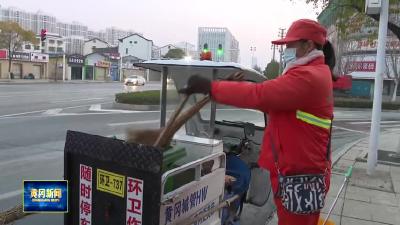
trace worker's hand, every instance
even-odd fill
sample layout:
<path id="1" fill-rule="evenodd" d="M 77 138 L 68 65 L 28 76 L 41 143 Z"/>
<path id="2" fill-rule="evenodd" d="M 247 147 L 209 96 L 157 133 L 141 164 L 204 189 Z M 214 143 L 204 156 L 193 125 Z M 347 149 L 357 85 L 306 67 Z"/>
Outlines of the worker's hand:
<path id="1" fill-rule="evenodd" d="M 226 80 L 233 81 L 240 81 L 244 79 L 244 73 L 241 71 L 240 71 L 229 75 L 226 79 Z"/>
<path id="2" fill-rule="evenodd" d="M 190 77 L 185 87 L 184 88 L 179 90 L 179 93 L 187 94 L 187 95 L 199 93 L 205 94 L 209 94 L 211 90 L 211 82 L 209 79 L 202 77 L 198 75 L 194 75 Z"/>

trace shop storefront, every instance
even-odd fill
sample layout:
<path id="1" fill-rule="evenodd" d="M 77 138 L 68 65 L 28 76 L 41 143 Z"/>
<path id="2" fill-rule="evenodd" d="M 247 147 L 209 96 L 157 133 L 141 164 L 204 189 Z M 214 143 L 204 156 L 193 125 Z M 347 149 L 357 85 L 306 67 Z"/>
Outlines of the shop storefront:
<path id="1" fill-rule="evenodd" d="M 0 50 L 0 79 L 9 79 L 7 78 L 16 79 L 47 79 L 47 65 L 49 61 L 49 57 L 48 54 L 37 53 L 15 52 L 11 53 L 11 77 L 9 76 L 8 71 L 9 67 L 8 54 L 7 50 Z"/>
<path id="2" fill-rule="evenodd" d="M 107 56 L 103 54 L 99 53 L 93 53 L 91 54 L 90 54 L 85 57 L 84 74 L 84 79 L 87 80 L 108 80 L 110 75 L 110 68 L 111 64 Z"/>
<path id="3" fill-rule="evenodd" d="M 67 76 L 69 80 L 82 80 L 83 78 L 84 57 L 83 55 L 82 55 L 75 54 L 73 55 L 68 56 L 67 60 L 68 66 L 67 72 Z"/>

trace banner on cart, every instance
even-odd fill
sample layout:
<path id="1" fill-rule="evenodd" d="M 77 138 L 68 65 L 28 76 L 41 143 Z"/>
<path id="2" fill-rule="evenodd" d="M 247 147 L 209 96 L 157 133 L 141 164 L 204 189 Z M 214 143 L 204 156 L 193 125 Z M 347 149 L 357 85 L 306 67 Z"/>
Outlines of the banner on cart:
<path id="1" fill-rule="evenodd" d="M 24 180 L 23 206 L 23 212 L 68 212 L 68 184 L 66 180 L 53 180 L 49 181 L 35 180 Z"/>
<path id="2" fill-rule="evenodd" d="M 73 225 L 103 225 L 107 224 L 144 225 L 159 225 L 160 217 L 160 210 L 162 166 L 163 155 L 161 150 L 151 146 L 141 145 L 132 143 L 128 144 L 123 140 L 78 132 L 68 130 L 65 147 L 65 166 L 64 171 L 65 179 L 69 180 L 69 213 L 65 214 L 64 224 Z"/>
<path id="3" fill-rule="evenodd" d="M 210 210 L 210 209 L 218 206 L 219 200 L 223 194 L 225 171 L 224 169 L 217 169 L 210 174 L 201 178 L 201 180 L 197 182 L 193 182 L 186 187 L 179 191 L 179 189 L 175 191 L 166 194 L 164 199 L 172 199 L 172 202 L 167 200 L 163 203 L 161 207 L 160 224 L 176 224 L 188 219 L 202 212 Z M 205 218 L 201 218 L 196 224 L 210 224 L 211 221 L 220 219 L 217 212 Z"/>

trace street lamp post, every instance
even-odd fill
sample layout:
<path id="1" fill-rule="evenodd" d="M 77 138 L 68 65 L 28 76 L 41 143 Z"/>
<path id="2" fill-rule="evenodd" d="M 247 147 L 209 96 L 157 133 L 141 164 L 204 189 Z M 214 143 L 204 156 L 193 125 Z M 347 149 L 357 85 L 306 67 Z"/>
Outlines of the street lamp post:
<path id="1" fill-rule="evenodd" d="M 251 66 L 254 67 L 255 65 L 253 64 L 255 64 L 254 60 L 255 62 L 254 58 L 254 54 L 256 50 L 256 47 L 252 46 L 250 47 L 251 55 Z"/>
<path id="2" fill-rule="evenodd" d="M 378 35 L 377 56 L 377 62 L 375 79 L 374 92 L 374 96 L 372 116 L 370 137 L 369 150 L 367 164 L 367 174 L 370 175 L 374 173 L 377 162 L 377 153 L 379 145 L 380 126 L 381 118 L 382 95 L 383 83 L 383 76 L 385 69 L 385 56 L 388 20 L 388 16 L 389 0 L 382 0 L 382 5 L 380 10 L 379 31 Z"/>

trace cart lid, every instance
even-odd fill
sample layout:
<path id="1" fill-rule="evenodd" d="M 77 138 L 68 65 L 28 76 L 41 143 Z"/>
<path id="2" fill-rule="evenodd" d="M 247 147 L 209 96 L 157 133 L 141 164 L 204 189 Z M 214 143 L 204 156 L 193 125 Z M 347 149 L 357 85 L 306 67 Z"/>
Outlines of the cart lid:
<path id="1" fill-rule="evenodd" d="M 190 73 L 184 73 L 189 70 L 194 71 L 200 71 L 204 73 L 211 73 L 213 69 L 217 69 L 221 75 L 231 73 L 237 71 L 243 71 L 245 75 L 245 80 L 250 80 L 256 82 L 263 82 L 267 78 L 257 71 L 253 69 L 247 67 L 238 63 L 230 62 L 219 62 L 204 60 L 202 61 L 198 60 L 176 59 L 166 59 L 164 60 L 151 60 L 139 63 L 133 64 L 136 66 L 155 71 L 162 72 L 163 67 L 167 67 L 169 71 L 175 74 L 179 71 L 179 75 L 183 75 L 190 76 Z"/>

